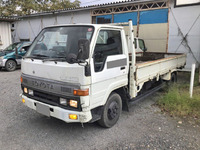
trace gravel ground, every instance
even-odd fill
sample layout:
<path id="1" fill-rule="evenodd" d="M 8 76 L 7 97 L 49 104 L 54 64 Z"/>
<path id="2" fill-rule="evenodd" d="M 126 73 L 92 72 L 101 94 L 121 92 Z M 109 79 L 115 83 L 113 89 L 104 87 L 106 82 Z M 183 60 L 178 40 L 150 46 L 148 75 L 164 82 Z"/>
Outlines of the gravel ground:
<path id="1" fill-rule="evenodd" d="M 161 93 L 162 92 L 158 92 L 138 103 L 130 108 L 130 112 L 123 112 L 117 124 L 113 127 L 109 129 L 100 128 L 96 123 L 90 124 L 84 124 L 84 128 L 79 124 L 69 124 L 53 118 L 49 118 L 39 114 L 23 105 L 18 95 L 21 93 L 20 82 L 20 70 L 17 71 L 11 72 L 0 71 L 0 115 L 0 149 L 5 150 L 9 150 L 13 149 L 20 150 L 47 150 L 51 149 L 62 150 L 66 149 L 69 150 L 80 150 L 78 149 L 87 150 L 91 149 L 94 150 L 104 150 L 102 149 L 115 150 L 117 149 L 122 150 L 129 149 L 127 150 L 160 149 L 173 149 L 182 150 L 186 149 L 188 150 L 193 149 L 200 150 L 200 128 L 199 126 L 177 118 L 172 118 L 167 115 L 161 113 L 159 108 L 153 105 Z"/>

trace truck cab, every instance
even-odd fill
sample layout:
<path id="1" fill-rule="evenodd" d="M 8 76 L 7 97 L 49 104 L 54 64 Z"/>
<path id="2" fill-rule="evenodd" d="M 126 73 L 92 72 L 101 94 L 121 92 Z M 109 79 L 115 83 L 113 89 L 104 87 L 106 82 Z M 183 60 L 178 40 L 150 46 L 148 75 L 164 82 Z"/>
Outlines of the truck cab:
<path id="1" fill-rule="evenodd" d="M 16 66 L 20 66 L 22 57 L 26 54 L 26 52 L 30 46 L 31 44 L 31 42 L 16 42 L 18 43 L 14 43 L 10 45 L 6 48 L 4 50 L 0 51 L 0 68 L 4 68 L 8 71 L 13 71 L 18 67 Z"/>
<path id="2" fill-rule="evenodd" d="M 26 55 L 22 60 L 22 98 L 25 104 L 35 110 L 48 116 L 52 116 L 68 122 L 80 122 L 84 123 L 93 120 L 92 111 L 100 111 L 95 108 L 101 108 L 106 104 L 107 99 L 114 89 L 117 89 L 122 86 L 126 86 L 128 83 L 128 72 L 129 68 L 127 64 L 129 64 L 128 49 L 126 42 L 125 35 L 123 27 L 114 27 L 103 25 L 68 25 L 64 26 L 56 26 L 44 28 L 35 40 Z"/>

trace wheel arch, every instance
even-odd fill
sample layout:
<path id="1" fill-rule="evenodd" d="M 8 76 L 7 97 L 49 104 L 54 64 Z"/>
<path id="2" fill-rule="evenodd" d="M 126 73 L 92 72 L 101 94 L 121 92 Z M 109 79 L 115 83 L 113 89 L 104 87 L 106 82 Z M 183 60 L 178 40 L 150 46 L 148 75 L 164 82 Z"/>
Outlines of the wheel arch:
<path id="1" fill-rule="evenodd" d="M 122 110 L 127 111 L 129 111 L 128 102 L 129 98 L 128 97 L 128 93 L 126 89 L 126 87 L 121 87 L 117 89 L 115 89 L 108 94 L 107 101 L 108 99 L 113 93 L 117 93 L 121 98 L 122 102 Z M 107 104 L 105 102 L 105 104 L 92 109 L 91 111 L 92 113 L 92 120 L 89 122 L 94 122 L 100 119 L 101 118 L 101 114 L 105 105 Z"/>
<path id="2" fill-rule="evenodd" d="M 128 103 L 129 97 L 126 87 L 122 87 L 117 89 L 116 89 L 109 94 L 112 95 L 110 94 L 115 93 L 119 94 L 120 98 L 121 96 L 122 104 L 122 110 L 128 111 Z"/>
<path id="3" fill-rule="evenodd" d="M 17 61 L 13 58 L 8 58 L 5 63 L 6 65 L 7 61 L 11 60 L 16 61 L 14 62 L 18 65 Z"/>

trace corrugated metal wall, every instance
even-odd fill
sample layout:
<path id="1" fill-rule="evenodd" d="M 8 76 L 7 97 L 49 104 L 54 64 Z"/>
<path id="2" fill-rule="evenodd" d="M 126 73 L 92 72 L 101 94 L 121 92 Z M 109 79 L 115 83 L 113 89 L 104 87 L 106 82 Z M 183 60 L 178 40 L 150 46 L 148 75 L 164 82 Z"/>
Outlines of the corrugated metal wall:
<path id="1" fill-rule="evenodd" d="M 192 63 L 200 61 L 200 16 L 197 20 L 197 18 L 200 13 L 200 5 L 192 6 L 180 7 L 174 8 L 174 3 L 172 0 L 170 6 L 164 5 L 165 8 L 155 8 L 149 7 L 154 10 L 148 10 L 146 7 L 145 10 L 135 10 L 124 13 L 118 12 L 113 12 L 113 14 L 105 15 L 106 11 L 99 11 L 99 9 L 106 10 L 103 8 L 98 8 L 97 11 L 91 9 L 73 12 L 65 13 L 54 15 L 42 16 L 26 18 L 15 23 L 15 30 L 13 33 L 14 41 L 18 41 L 21 39 L 29 39 L 32 41 L 38 33 L 42 28 L 47 26 L 56 24 L 87 23 L 98 23 L 102 18 L 109 22 L 119 23 L 120 22 L 126 22 L 132 18 L 135 31 L 139 36 L 145 40 L 148 51 L 161 52 L 174 52 L 187 53 L 187 63 L 186 68 L 190 68 Z M 183 41 L 183 37 L 181 35 L 183 32 L 183 36 L 187 35 L 185 39 L 186 39 L 188 44 L 192 51 L 190 51 Z M 0 28 L 0 34 L 2 34 L 2 27 Z M 142 3 L 139 7 L 143 7 Z M 119 10 L 118 6 L 115 10 Z M 168 12 L 168 8 L 172 8 Z M 102 12 L 102 15 L 97 14 Z M 9 33 L 4 34 L 9 36 Z M 7 31 L 3 29 L 3 32 Z M 190 30 L 189 34 L 187 32 Z M 174 17 L 172 14 L 173 11 Z M 128 5 L 126 9 L 128 9 Z M 109 11 L 109 7 L 107 7 Z"/>
<path id="2" fill-rule="evenodd" d="M 17 22 L 15 22 L 15 30 L 13 33 L 14 41 L 20 41 L 20 39 L 30 39 L 30 41 L 33 41 L 35 37 L 40 32 L 42 28 L 53 25 L 61 24 L 65 24 L 82 23 L 90 23 L 91 21 L 90 11 L 88 10 L 86 11 L 82 11 L 70 13 L 60 14 L 55 15 L 41 16 L 28 18 L 24 18 L 24 19 Z"/>
<path id="3" fill-rule="evenodd" d="M 10 23 L 6 22 L 0 22 L 0 41 L 1 39 L 0 44 L 0 49 L 3 49 L 10 45 L 12 43 L 11 36 L 11 27 Z"/>
<path id="4" fill-rule="evenodd" d="M 169 16 L 169 41 L 169 45 L 168 52 L 185 53 L 187 54 L 187 57 L 186 70 L 190 70 L 192 64 L 195 63 L 198 65 L 200 62 L 200 5 L 189 6 L 179 7 L 174 8 L 174 3 L 171 3 L 171 8 Z"/>
<path id="5" fill-rule="evenodd" d="M 101 18 L 104 19 L 110 19 L 110 23 L 113 22 L 115 23 L 128 22 L 129 19 L 132 19 L 135 30 L 138 22 L 139 24 L 138 32 L 136 29 L 135 31 L 135 35 L 136 35 L 136 31 L 139 33 L 139 37 L 144 39 L 147 47 L 148 49 L 148 51 L 157 52 L 166 52 L 167 50 L 167 44 L 168 24 L 168 9 L 156 9 L 158 10 L 154 10 L 140 11 L 138 17 L 138 12 L 133 12 L 114 14 L 113 16 L 111 15 L 101 15 L 96 17 L 96 24 Z"/>

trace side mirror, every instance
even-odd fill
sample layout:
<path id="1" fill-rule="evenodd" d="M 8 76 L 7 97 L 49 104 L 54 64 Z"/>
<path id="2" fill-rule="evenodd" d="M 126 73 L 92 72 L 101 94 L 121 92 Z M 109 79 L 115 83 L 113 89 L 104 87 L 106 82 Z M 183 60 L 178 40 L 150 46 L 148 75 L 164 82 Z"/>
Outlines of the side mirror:
<path id="1" fill-rule="evenodd" d="M 16 46 L 15 50 L 15 54 L 18 55 L 18 48 Z"/>
<path id="2" fill-rule="evenodd" d="M 77 59 L 80 59 L 85 60 L 89 58 L 89 53 L 90 45 L 90 41 L 87 39 L 80 39 L 78 42 L 78 47 L 79 49 Z"/>
<path id="3" fill-rule="evenodd" d="M 16 46 L 15 51 L 16 59 L 18 59 L 18 48 Z"/>

